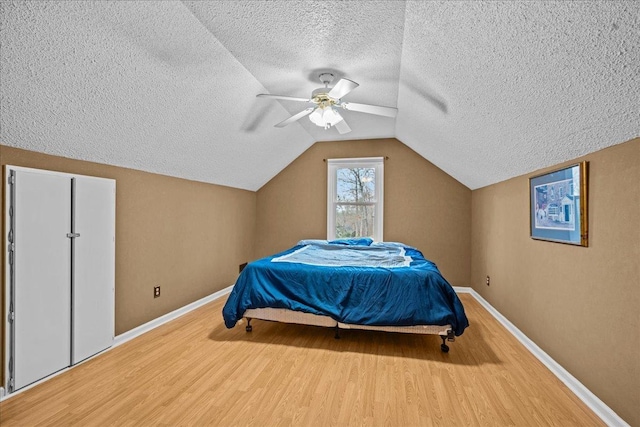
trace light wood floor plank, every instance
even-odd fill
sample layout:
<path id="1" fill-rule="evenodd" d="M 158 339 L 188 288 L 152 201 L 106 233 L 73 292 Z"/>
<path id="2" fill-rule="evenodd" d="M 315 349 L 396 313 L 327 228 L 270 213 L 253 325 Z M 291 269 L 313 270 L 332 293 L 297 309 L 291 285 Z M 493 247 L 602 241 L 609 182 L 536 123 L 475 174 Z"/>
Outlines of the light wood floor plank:
<path id="1" fill-rule="evenodd" d="M 503 426 L 598 426 L 605 425 L 595 415 L 470 296 L 463 293 L 462 298 L 471 326 L 451 346 L 449 354 L 441 353 L 439 337 L 353 330 L 343 331 L 341 340 L 334 340 L 332 329 L 254 321 L 253 333 L 245 333 L 243 325 L 227 331 L 221 317 L 222 301 L 216 301 L 122 345 L 33 388 L 0 403 L 0 422 L 3 427 L 43 425 L 78 426 L 116 425 L 120 426 L 233 425 L 275 426 L 280 425 Z"/>

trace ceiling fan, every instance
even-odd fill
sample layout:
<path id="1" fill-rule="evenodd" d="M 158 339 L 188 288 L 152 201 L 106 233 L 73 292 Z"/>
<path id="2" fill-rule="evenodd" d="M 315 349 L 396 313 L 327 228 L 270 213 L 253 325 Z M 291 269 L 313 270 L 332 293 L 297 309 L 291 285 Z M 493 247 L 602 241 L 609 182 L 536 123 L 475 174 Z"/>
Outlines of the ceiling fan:
<path id="1" fill-rule="evenodd" d="M 258 94 L 257 97 L 262 97 L 302 102 L 313 104 L 304 110 L 281 122 L 275 125 L 275 127 L 284 127 L 306 116 L 315 124 L 326 129 L 334 126 L 340 134 L 349 133 L 351 129 L 340 114 L 337 108 L 395 118 L 397 114 L 397 108 L 357 103 L 343 101 L 342 98 L 354 89 L 359 86 L 357 82 L 342 78 L 330 89 L 329 85 L 333 80 L 335 76 L 331 73 L 321 73 L 318 78 L 326 87 L 315 89 L 312 93 L 311 98 L 299 98 L 287 96 L 266 94 Z"/>

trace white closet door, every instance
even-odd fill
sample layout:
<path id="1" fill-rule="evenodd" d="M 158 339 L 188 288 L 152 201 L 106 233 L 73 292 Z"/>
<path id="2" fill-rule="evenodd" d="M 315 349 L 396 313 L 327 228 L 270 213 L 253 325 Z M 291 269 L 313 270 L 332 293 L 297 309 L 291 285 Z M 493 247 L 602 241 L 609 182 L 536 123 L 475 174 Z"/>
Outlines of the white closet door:
<path id="1" fill-rule="evenodd" d="M 50 174 L 18 171 L 16 172 L 15 191 L 15 306 L 14 377 L 16 390 L 70 365 L 70 239 L 66 236 L 70 229 L 71 182 L 69 178 Z"/>
<path id="2" fill-rule="evenodd" d="M 79 176 L 74 178 L 75 186 L 75 232 L 80 235 L 74 239 L 74 283 L 72 293 L 73 297 L 72 338 L 72 364 L 77 363 L 111 346 L 114 336 L 115 239 L 115 180 Z"/>

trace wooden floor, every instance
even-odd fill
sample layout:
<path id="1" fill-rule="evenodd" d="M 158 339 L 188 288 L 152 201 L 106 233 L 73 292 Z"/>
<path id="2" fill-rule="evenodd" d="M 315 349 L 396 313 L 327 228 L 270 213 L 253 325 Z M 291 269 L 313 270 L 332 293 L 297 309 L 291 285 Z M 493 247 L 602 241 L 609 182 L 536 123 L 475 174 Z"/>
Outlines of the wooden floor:
<path id="1" fill-rule="evenodd" d="M 324 328 L 253 321 L 253 333 L 246 333 L 241 325 L 229 331 L 223 325 L 221 311 L 224 300 L 216 301 L 122 345 L 33 388 L 0 403 L 0 423 L 2 427 L 46 425 L 116 426 L 259 425 L 327 426 L 331 425 L 450 426 L 460 425 L 573 426 L 604 425 L 601 421 L 467 293 L 461 296 L 471 325 L 451 346 L 449 354 L 441 353 L 439 337 L 351 330 L 343 331 L 341 340 L 335 340 L 333 331 Z"/>

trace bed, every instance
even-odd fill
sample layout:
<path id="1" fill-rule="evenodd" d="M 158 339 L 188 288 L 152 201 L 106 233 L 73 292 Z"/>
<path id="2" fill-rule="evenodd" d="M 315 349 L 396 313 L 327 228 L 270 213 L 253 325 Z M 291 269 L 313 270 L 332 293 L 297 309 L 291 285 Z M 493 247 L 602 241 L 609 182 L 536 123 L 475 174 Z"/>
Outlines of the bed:
<path id="1" fill-rule="evenodd" d="M 422 253 L 416 248 L 398 242 L 374 242 L 368 238 L 332 240 L 303 240 L 288 250 L 249 263 L 239 276 L 223 309 L 223 318 L 227 328 L 233 328 L 243 318 L 247 320 L 246 331 L 252 332 L 251 320 L 255 319 L 329 327 L 334 328 L 338 339 L 340 329 L 358 329 L 438 335 L 442 338 L 441 351 L 450 351 L 445 341 L 452 341 L 463 333 L 468 323 L 462 304 L 451 286 L 443 277 L 434 263 L 425 259 Z"/>

